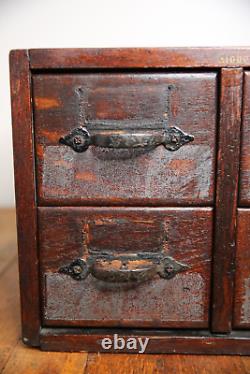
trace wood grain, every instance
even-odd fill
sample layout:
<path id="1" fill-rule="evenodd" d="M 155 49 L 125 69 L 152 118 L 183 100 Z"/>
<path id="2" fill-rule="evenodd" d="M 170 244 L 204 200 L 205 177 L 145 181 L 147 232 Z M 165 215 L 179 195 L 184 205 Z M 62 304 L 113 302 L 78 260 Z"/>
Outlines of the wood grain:
<path id="1" fill-rule="evenodd" d="M 192 361 L 189 356 L 178 356 L 169 355 L 165 356 L 161 355 L 126 355 L 116 354 L 115 356 L 111 354 L 100 355 L 96 354 L 89 354 L 85 374 L 104 374 L 102 373 L 112 374 L 120 373 L 125 374 L 144 374 L 148 373 L 161 374 L 169 373 L 174 374 L 195 374 L 199 373 L 206 374 L 222 373 L 225 374 L 228 370 L 233 373 L 248 373 L 247 369 L 244 365 L 244 361 L 248 364 L 248 360 L 239 362 L 238 357 L 231 357 L 230 366 L 228 366 L 228 359 L 224 356 L 217 357 L 215 356 L 210 357 L 206 356 L 195 356 Z"/>
<path id="2" fill-rule="evenodd" d="M 217 169 L 216 206 L 214 257 L 213 258 L 213 270 L 212 331 L 217 332 L 227 332 L 231 331 L 232 317 L 234 266 L 236 235 L 236 212 L 238 193 L 238 184 L 240 144 L 241 119 L 242 89 L 243 73 L 242 69 L 222 69 L 221 74 L 220 115 L 219 139 Z"/>
<path id="3" fill-rule="evenodd" d="M 35 175 L 35 169 L 33 153 L 33 132 L 30 83 L 30 77 L 28 53 L 24 50 L 15 51 L 10 54 L 10 67 L 12 110 L 13 138 L 14 160 L 17 223 L 19 256 L 20 285 L 21 289 L 21 301 L 22 321 L 23 339 L 31 345 L 38 345 L 39 341 L 40 316 L 39 303 L 38 268 L 36 233 L 37 229 L 36 220 L 36 198 Z"/>
<path id="4" fill-rule="evenodd" d="M 123 338 L 129 337 L 146 339 L 146 336 L 149 340 L 145 353 L 168 353 L 172 354 L 177 352 L 183 354 L 230 354 L 249 355 L 250 349 L 250 342 L 248 332 L 238 332 L 224 335 L 218 334 L 213 335 L 206 331 L 201 330 L 194 333 L 189 330 L 184 331 L 172 330 L 156 331 L 151 335 L 149 330 L 133 330 L 128 333 L 122 330 L 118 332 L 117 329 L 85 329 L 43 328 L 41 331 L 41 348 L 45 350 L 62 351 L 71 351 L 73 346 L 75 351 L 89 350 L 87 352 L 108 352 L 102 347 L 101 342 L 104 336 L 114 340 L 114 333 L 118 333 Z M 127 353 L 132 353 L 137 354 L 136 350 L 131 351 L 125 347 L 122 352 Z M 109 351 L 111 353 L 118 352 L 118 350 L 114 350 L 114 345 L 112 345 Z"/>
<path id="5" fill-rule="evenodd" d="M 87 353 L 82 353 L 42 352 L 38 350 L 34 350 L 23 346 L 21 342 L 20 342 L 14 350 L 8 362 L 4 368 L 1 374 L 11 374 L 15 373 L 22 374 L 49 374 L 47 373 L 56 374 L 80 374 L 85 372 L 85 367 L 87 359 Z"/>
<path id="6" fill-rule="evenodd" d="M 9 245 L 5 247 L 0 246 L 0 256 L 5 263 L 4 271 L 0 273 L 0 298 L 1 302 L 0 307 L 0 332 L 1 330 L 0 339 L 0 373 L 8 360 L 19 339 L 20 333 L 20 317 L 19 296 L 18 281 L 17 276 L 18 272 L 17 259 L 17 254 L 16 245 Z M 12 257 L 13 251 L 15 254 L 14 262 Z M 14 236 L 9 236 L 9 239 L 14 239 Z M 13 219 L 14 221 L 14 214 L 12 214 Z M 10 255 L 7 255 L 9 251 Z"/>
<path id="7" fill-rule="evenodd" d="M 35 115 L 35 137 L 36 141 L 38 197 L 40 205 L 212 205 L 214 196 L 214 182 L 217 104 L 217 86 L 216 73 L 195 73 L 165 74 L 161 73 L 91 74 L 38 74 L 33 77 L 33 84 Z M 69 147 L 58 143 L 59 139 L 80 126 L 86 126 L 91 133 L 95 131 L 96 125 L 103 129 L 123 130 L 132 131 L 136 128 L 141 130 L 150 127 L 154 129 L 158 126 L 176 126 L 194 136 L 194 141 L 173 152 L 166 150 L 162 145 L 156 148 L 126 149 L 105 149 L 92 146 L 84 153 L 78 153 Z"/>
<path id="8" fill-rule="evenodd" d="M 208 208 L 193 209 L 129 208 L 39 208 L 39 226 L 40 258 L 43 277 L 43 316 L 45 325 L 106 326 L 191 327 L 208 327 L 208 314 L 210 291 L 210 265 L 212 238 L 212 210 Z M 177 274 L 173 279 L 167 280 L 157 276 L 150 281 L 136 285 L 132 284 L 111 284 L 95 279 L 90 275 L 83 281 L 74 280 L 70 276 L 58 273 L 59 268 L 84 255 L 83 229 L 88 224 L 88 243 L 89 251 L 128 254 L 140 252 L 159 252 L 160 243 L 163 237 L 167 236 L 165 254 L 190 267 L 185 272 Z"/>
<path id="9" fill-rule="evenodd" d="M 250 187 L 249 189 L 250 183 L 250 72 L 246 71 L 244 74 L 244 88 L 243 111 L 242 134 L 241 138 L 242 142 L 241 146 L 242 152 L 241 151 L 240 185 L 239 204 L 242 206 L 250 206 Z"/>
<path id="10" fill-rule="evenodd" d="M 191 68 L 198 67 L 221 67 L 250 66 L 250 48 L 196 48 L 118 48 L 114 49 L 110 48 L 98 49 L 34 49 L 30 51 L 31 69 L 52 69 L 107 68 L 175 68 L 189 67 Z"/>

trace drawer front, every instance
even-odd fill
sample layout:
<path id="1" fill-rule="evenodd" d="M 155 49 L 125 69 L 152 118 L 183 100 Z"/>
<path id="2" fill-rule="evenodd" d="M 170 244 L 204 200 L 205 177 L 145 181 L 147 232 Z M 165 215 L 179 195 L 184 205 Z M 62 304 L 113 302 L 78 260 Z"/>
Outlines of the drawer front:
<path id="1" fill-rule="evenodd" d="M 242 137 L 242 148 L 241 159 L 240 180 L 240 204 L 243 205 L 250 206 L 250 146 L 250 72 L 244 72 L 244 89 L 243 114 Z"/>
<path id="2" fill-rule="evenodd" d="M 239 328 L 250 328 L 250 249 L 249 245 L 250 241 L 250 209 L 238 209 L 238 214 L 237 245 L 236 262 L 235 285 L 235 291 L 234 314 L 234 327 Z"/>
<path id="3" fill-rule="evenodd" d="M 214 166 L 215 166 L 217 78 L 215 73 L 140 73 L 50 74 L 36 74 L 33 78 L 34 107 L 37 172 L 38 199 L 39 205 L 135 205 L 170 204 L 179 205 L 212 204 L 214 193 Z"/>
<path id="4" fill-rule="evenodd" d="M 38 209 L 41 277 L 41 288 L 43 303 L 43 324 L 49 326 L 57 325 L 62 326 L 171 327 L 177 328 L 208 327 L 209 311 L 212 232 L 212 208 L 146 208 L 114 208 L 42 207 Z"/>

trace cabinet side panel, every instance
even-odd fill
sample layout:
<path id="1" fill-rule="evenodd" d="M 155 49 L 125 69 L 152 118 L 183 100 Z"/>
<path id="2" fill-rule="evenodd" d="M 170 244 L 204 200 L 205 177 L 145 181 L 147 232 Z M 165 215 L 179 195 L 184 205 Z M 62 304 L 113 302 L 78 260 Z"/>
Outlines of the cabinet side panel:
<path id="1" fill-rule="evenodd" d="M 10 52 L 10 65 L 12 112 L 13 134 L 14 161 L 15 181 L 16 203 L 17 225 L 19 260 L 20 294 L 21 299 L 22 321 L 22 334 L 24 343 L 30 345 L 35 346 L 39 344 L 40 315 L 39 304 L 38 267 L 37 244 L 36 194 L 35 183 L 35 171 L 33 145 L 32 106 L 31 99 L 30 76 L 28 52 L 25 50 L 19 50 Z"/>

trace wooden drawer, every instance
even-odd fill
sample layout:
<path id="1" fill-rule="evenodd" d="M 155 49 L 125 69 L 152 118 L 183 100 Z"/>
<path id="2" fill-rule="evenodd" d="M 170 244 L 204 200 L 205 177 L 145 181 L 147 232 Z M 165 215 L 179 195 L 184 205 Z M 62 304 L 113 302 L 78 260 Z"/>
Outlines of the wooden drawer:
<path id="1" fill-rule="evenodd" d="M 47 326 L 61 326 L 172 327 L 208 327 L 211 274 L 212 219 L 212 209 L 208 208 L 146 208 L 54 208 L 39 208 L 39 247 L 42 281 L 43 307 L 43 323 Z"/>
<path id="2" fill-rule="evenodd" d="M 102 73 L 63 74 L 34 74 L 33 81 L 35 132 L 37 171 L 38 201 L 40 205 L 162 205 L 166 204 L 177 205 L 212 205 L 214 198 L 214 181 L 217 107 L 217 74 L 212 72 L 182 73 Z M 85 127 L 88 133 L 77 130 L 70 138 L 66 138 L 68 145 L 59 143 L 59 139 L 63 138 L 79 127 Z M 89 141 L 91 145 L 83 152 L 77 152 L 72 148 L 76 146 L 78 151 Z M 180 135 L 176 127 L 192 137 Z"/>
<path id="3" fill-rule="evenodd" d="M 236 260 L 235 283 L 235 291 L 234 314 L 234 326 L 237 328 L 250 328 L 250 244 L 250 209 L 238 209 L 237 242 Z"/>
<path id="4" fill-rule="evenodd" d="M 240 184 L 240 204 L 243 205 L 250 206 L 250 72 L 246 71 L 244 74 L 244 88 L 243 111 L 242 134 L 242 146 L 241 161 Z"/>

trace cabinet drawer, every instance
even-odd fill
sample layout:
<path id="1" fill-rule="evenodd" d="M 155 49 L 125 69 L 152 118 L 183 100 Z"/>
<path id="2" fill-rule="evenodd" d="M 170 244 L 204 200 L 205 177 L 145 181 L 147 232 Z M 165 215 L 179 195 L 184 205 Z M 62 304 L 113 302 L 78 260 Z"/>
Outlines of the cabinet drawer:
<path id="1" fill-rule="evenodd" d="M 217 74 L 210 72 L 184 73 L 105 73 L 62 74 L 34 74 L 33 79 L 34 113 L 37 172 L 38 199 L 39 205 L 167 205 L 208 205 L 213 204 L 217 105 Z"/>
<path id="2" fill-rule="evenodd" d="M 240 204 L 243 205 L 250 206 L 250 72 L 244 72 L 244 86 L 243 113 L 242 136 L 242 145 L 241 160 L 240 183 Z"/>
<path id="3" fill-rule="evenodd" d="M 146 208 L 110 208 L 46 207 L 38 209 L 41 277 L 43 306 L 43 324 L 49 326 L 83 326 L 180 327 L 184 328 L 195 327 L 208 327 L 209 314 L 211 250 L 212 242 L 212 208 Z"/>
<path id="4" fill-rule="evenodd" d="M 234 315 L 234 326 L 237 328 L 250 328 L 250 250 L 249 246 L 250 240 L 250 209 L 238 209 L 238 215 L 237 219 L 238 223 L 237 228 L 237 245 L 236 262 L 235 285 L 235 292 Z"/>

